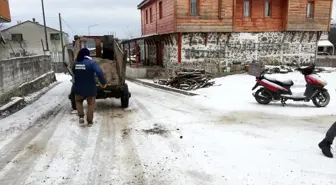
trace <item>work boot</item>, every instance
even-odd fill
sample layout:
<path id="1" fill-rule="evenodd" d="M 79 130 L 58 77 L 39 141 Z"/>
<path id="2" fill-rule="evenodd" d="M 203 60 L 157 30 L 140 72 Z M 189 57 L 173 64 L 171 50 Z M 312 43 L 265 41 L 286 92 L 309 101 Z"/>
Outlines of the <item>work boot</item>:
<path id="1" fill-rule="evenodd" d="M 331 147 L 332 143 L 329 142 L 324 139 L 318 144 L 319 148 L 323 151 L 322 152 L 326 157 L 333 158 L 333 154 L 331 152 Z"/>
<path id="2" fill-rule="evenodd" d="M 85 122 L 84 118 L 82 117 L 80 117 L 79 120 L 79 124 L 84 124 Z"/>
<path id="3" fill-rule="evenodd" d="M 88 127 L 92 127 L 93 123 L 94 122 L 88 122 Z"/>

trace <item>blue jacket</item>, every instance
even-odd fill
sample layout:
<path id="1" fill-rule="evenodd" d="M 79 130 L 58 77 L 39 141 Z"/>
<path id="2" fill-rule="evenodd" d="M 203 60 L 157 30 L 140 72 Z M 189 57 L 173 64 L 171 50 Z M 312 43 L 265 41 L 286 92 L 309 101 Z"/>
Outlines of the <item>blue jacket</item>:
<path id="1" fill-rule="evenodd" d="M 96 75 L 102 85 L 105 85 L 106 83 L 103 73 L 97 62 L 93 61 L 87 57 L 82 61 L 76 61 L 72 69 L 74 74 L 74 88 L 75 94 L 85 97 L 92 96 L 96 96 L 97 94 L 96 79 Z"/>

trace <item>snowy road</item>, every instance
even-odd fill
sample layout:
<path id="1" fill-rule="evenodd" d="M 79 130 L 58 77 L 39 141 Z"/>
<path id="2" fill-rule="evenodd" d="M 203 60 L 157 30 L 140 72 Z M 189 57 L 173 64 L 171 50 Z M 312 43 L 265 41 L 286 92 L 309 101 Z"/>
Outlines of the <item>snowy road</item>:
<path id="1" fill-rule="evenodd" d="M 220 185 L 263 184 L 282 185 L 313 184 L 334 185 L 336 181 L 336 160 L 331 160 L 323 157 L 318 149 L 317 144 L 323 136 L 326 129 L 334 120 L 332 116 L 293 117 L 247 112 L 236 112 L 227 114 L 214 110 L 206 109 L 189 97 L 156 90 L 129 83 L 132 94 L 129 108 L 121 109 L 119 100 L 98 100 L 95 118 L 96 122 L 91 128 L 83 127 L 78 125 L 76 115 L 71 113 L 68 97 L 70 82 L 66 80 L 49 91 L 37 101 L 18 112 L 0 121 L 0 185 L 29 184 L 33 185 L 46 184 L 80 185 L 91 184 L 180 185 L 192 184 L 209 185 Z"/>

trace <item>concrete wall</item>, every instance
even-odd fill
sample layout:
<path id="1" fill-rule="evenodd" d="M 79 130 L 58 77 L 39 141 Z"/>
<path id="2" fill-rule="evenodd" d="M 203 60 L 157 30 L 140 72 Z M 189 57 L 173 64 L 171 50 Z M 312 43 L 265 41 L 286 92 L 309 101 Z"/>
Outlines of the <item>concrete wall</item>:
<path id="1" fill-rule="evenodd" d="M 315 56 L 317 40 L 317 32 L 261 32 L 259 33 L 224 33 L 220 34 L 214 33 L 208 33 L 207 43 L 205 44 L 206 36 L 202 33 L 185 33 L 182 37 L 182 59 L 181 64 L 178 64 L 177 59 L 177 42 L 174 40 L 174 45 L 165 45 L 164 54 L 164 65 L 169 73 L 182 68 L 204 69 L 209 72 L 214 73 L 221 73 L 224 69 L 227 66 L 231 67 L 231 70 L 240 70 L 244 64 L 256 60 L 264 61 L 265 64 L 275 65 L 280 64 L 290 63 L 294 61 L 302 63 L 309 63 L 315 61 Z"/>
<path id="2" fill-rule="evenodd" d="M 146 78 L 147 76 L 147 72 L 146 68 L 134 68 L 127 66 L 126 67 L 126 77 L 137 78 Z"/>
<path id="3" fill-rule="evenodd" d="M 16 58 L 7 60 L 0 61 L 0 104 L 4 103 L 14 96 L 23 96 L 38 90 L 48 85 L 52 82 L 56 80 L 54 74 L 52 70 L 52 66 L 50 56 L 40 55 L 41 56 L 36 56 L 20 58 Z"/>
<path id="4" fill-rule="evenodd" d="M 0 44 L 0 59 L 7 59 L 12 58 L 11 53 L 18 53 L 22 53 L 22 49 L 21 46 L 26 50 L 28 54 L 33 55 L 40 55 L 44 53 L 41 41 L 42 38 L 44 44 L 44 48 L 46 48 L 45 36 L 44 31 L 44 27 L 38 24 L 40 23 L 34 23 L 29 21 L 19 25 L 13 26 L 13 27 L 3 31 L 2 34 L 7 42 L 7 44 Z M 48 36 L 49 51 L 52 53 L 62 52 L 61 40 L 51 40 L 50 34 L 55 33 L 59 33 L 59 31 L 47 28 Z M 22 34 L 24 42 L 20 43 L 11 41 L 11 34 Z M 63 37 L 64 45 L 69 43 L 68 39 L 68 35 L 65 34 Z M 66 58 L 68 58 L 67 51 L 66 53 Z"/>

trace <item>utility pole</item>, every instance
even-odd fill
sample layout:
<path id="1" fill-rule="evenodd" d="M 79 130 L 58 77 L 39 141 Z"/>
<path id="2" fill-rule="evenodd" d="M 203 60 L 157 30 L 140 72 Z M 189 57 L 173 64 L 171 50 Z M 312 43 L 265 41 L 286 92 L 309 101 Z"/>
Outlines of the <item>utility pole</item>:
<path id="1" fill-rule="evenodd" d="M 89 26 L 88 27 L 88 34 L 90 37 L 90 28 L 98 25 L 99 24 L 94 24 Z"/>
<path id="2" fill-rule="evenodd" d="M 62 59 L 63 61 L 61 62 L 65 62 L 65 51 L 63 38 L 62 23 L 61 13 L 59 13 L 59 17 L 60 31 L 60 36 L 62 51 Z"/>
<path id="3" fill-rule="evenodd" d="M 42 8 L 43 17 L 44 25 L 45 38 L 46 46 L 46 51 L 49 52 L 49 46 L 48 41 L 47 30 L 45 16 L 44 6 L 44 2 L 45 1 L 41 0 Z"/>

